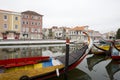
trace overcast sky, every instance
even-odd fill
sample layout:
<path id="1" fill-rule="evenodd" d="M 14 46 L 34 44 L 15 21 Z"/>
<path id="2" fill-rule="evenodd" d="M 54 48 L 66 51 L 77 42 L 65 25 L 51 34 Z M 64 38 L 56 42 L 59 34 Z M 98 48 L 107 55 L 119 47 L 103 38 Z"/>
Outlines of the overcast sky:
<path id="1" fill-rule="evenodd" d="M 34 11 L 39 13 L 40 14 L 44 15 L 43 18 L 43 28 L 47 27 L 58 26 L 64 26 L 71 27 L 87 25 L 89 26 L 89 29 L 91 29 L 99 31 L 102 33 L 104 33 L 110 31 L 116 31 L 119 27 L 120 29 L 120 0 L 1 0 L 0 3 L 0 9 L 7 10 L 9 10 L 17 12 L 22 12 L 28 10 Z"/>

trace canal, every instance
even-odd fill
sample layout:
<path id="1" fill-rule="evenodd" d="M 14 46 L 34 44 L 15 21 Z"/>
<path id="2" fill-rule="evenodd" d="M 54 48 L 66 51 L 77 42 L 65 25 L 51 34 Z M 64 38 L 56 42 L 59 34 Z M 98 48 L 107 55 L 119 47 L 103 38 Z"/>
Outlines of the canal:
<path id="1" fill-rule="evenodd" d="M 106 56 L 104 55 L 100 55 L 88 54 L 80 64 L 74 69 L 68 72 L 68 80 L 120 80 L 120 61 L 114 61 L 110 59 L 106 59 Z M 49 44 L 47 45 L 27 45 L 5 46 L 0 46 L 0 60 L 15 58 L 27 57 L 42 56 L 49 56 L 53 57 L 58 56 L 65 55 L 66 48 L 65 50 L 65 44 L 52 44 L 54 45 Z M 81 43 L 80 45 L 76 44 L 76 45 L 71 44 L 70 47 L 70 52 L 74 51 L 75 50 L 80 48 L 81 47 Z M 59 77 L 54 77 L 47 80 L 64 80 L 64 75 L 60 75 Z M 40 80 L 39 78 L 38 80 Z"/>

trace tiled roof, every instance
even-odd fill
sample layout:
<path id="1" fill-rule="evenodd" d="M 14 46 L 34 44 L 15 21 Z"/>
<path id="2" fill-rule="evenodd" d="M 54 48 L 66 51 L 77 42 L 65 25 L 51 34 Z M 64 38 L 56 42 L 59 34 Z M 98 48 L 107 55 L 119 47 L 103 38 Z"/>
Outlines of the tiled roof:
<path id="1" fill-rule="evenodd" d="M 2 10 L 0 8 L 0 11 L 5 12 L 12 12 L 14 11 Z"/>
<path id="2" fill-rule="evenodd" d="M 81 30 L 85 30 L 85 27 L 87 26 L 76 26 L 75 28 L 69 29 L 71 30 L 80 31 Z"/>
<path id="3" fill-rule="evenodd" d="M 28 14 L 33 15 L 42 16 L 44 16 L 36 12 L 32 11 L 28 11 L 30 10 L 22 12 L 22 14 Z"/>

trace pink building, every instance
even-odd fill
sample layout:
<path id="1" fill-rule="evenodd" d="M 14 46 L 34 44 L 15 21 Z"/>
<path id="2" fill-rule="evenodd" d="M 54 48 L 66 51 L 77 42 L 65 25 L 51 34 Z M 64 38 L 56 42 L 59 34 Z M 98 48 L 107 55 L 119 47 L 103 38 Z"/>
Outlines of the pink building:
<path id="1" fill-rule="evenodd" d="M 21 22 L 22 20 L 21 25 L 21 35 L 22 33 L 21 37 L 24 39 L 42 39 L 42 17 L 44 16 L 33 11 L 25 11 L 21 13 L 23 15 L 21 16 L 22 18 Z"/>

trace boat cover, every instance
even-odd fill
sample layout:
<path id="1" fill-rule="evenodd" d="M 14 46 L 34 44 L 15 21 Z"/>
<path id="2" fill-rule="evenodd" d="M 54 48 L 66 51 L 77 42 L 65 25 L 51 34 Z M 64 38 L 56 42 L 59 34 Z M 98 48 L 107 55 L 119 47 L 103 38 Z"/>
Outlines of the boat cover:
<path id="1" fill-rule="evenodd" d="M 80 49 L 77 50 L 72 52 L 72 53 L 69 54 L 69 65 L 73 64 L 74 63 L 80 59 L 83 55 L 84 53 L 85 55 L 85 52 L 88 47 L 88 45 L 86 45 Z M 55 58 L 57 59 L 63 63 L 65 66 L 65 56 L 59 56 Z"/>

